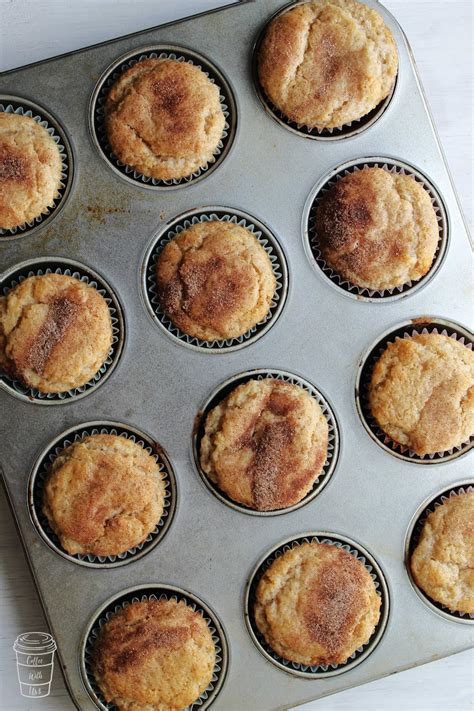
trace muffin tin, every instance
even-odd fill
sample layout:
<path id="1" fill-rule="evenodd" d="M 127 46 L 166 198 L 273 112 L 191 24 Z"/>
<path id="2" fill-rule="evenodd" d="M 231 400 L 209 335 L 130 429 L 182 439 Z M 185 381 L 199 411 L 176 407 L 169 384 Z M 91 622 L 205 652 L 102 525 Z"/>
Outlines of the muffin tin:
<path id="1" fill-rule="evenodd" d="M 281 8 L 282 0 L 260 0 L 124 38 L 4 74 L 1 91 L 18 95 L 17 102 L 34 100 L 55 116 L 71 137 L 75 157 L 75 187 L 63 208 L 40 230 L 0 246 L 2 263 L 8 272 L 32 257 L 46 264 L 58 254 L 91 267 L 104 276 L 123 307 L 127 330 L 119 369 L 89 396 L 60 407 L 43 408 L 0 391 L 1 402 L 9 417 L 2 418 L 1 452 L 5 483 L 43 606 L 58 646 L 59 661 L 75 704 L 84 711 L 96 708 L 80 672 L 84 659 L 82 643 L 91 619 L 108 598 L 121 596 L 132 587 L 177 586 L 214 609 L 229 641 L 229 666 L 213 708 L 227 711 L 284 709 L 470 647 L 472 628 L 433 613 L 412 588 L 404 564 L 404 546 L 413 513 L 424 500 L 466 478 L 472 453 L 425 467 L 401 459 L 372 442 L 359 417 L 354 394 L 356 377 L 369 347 L 407 321 L 436 315 L 436 319 L 468 326 L 470 311 L 470 250 L 466 229 L 418 80 L 410 50 L 398 23 L 377 1 L 367 1 L 381 13 L 393 31 L 399 50 L 399 77 L 388 107 L 370 126 L 356 135 L 315 142 L 286 129 L 268 115 L 257 96 L 252 70 L 254 43 L 270 16 Z M 102 420 L 118 420 L 149 435 L 165 448 L 176 476 L 178 503 L 172 526 L 156 548 L 125 566 L 90 569 L 59 556 L 37 533 L 28 512 L 28 474 L 40 454 L 59 432 Z M 198 409 L 221 383 L 252 369 L 293 372 L 324 391 L 336 414 L 341 436 L 337 471 L 322 492 L 304 506 L 278 516 L 248 516 L 212 496 L 194 470 L 192 439 Z M 215 358 L 208 351 L 187 348 L 152 323 L 143 299 L 144 255 L 154 236 L 179 215 L 211 205 L 231 207 L 271 225 L 288 264 L 288 289 L 284 309 L 275 324 L 256 341 Z M 355 667 L 325 678 L 295 678 L 268 661 L 253 644 L 244 615 L 247 582 L 259 561 L 282 540 L 296 539 L 315 529 L 357 541 L 381 565 L 391 597 L 388 625 L 377 647 Z M 203 179 L 155 191 L 139 180 L 123 180 L 101 155 L 88 126 L 87 115 L 94 89 L 103 72 L 125 55 L 161 49 L 165 44 L 202 55 L 230 82 L 235 98 L 236 132 L 232 149 Z M 409 299 L 368 301 L 352 298 L 316 273 L 303 248 L 305 203 L 316 186 L 348 165 L 374 159 L 405 163 L 425 177 L 435 189 L 445 209 L 449 238 L 442 263 L 424 288 L 415 290 Z M 63 87 L 74 86 L 66 98 Z"/>

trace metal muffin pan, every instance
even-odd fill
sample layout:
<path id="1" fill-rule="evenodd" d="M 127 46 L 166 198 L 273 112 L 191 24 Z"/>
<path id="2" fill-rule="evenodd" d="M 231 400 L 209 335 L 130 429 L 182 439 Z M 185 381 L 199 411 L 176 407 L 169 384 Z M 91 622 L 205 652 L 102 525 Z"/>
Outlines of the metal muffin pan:
<path id="1" fill-rule="evenodd" d="M 433 614 L 410 585 L 404 563 L 404 541 L 413 512 L 429 495 L 465 478 L 472 455 L 417 469 L 374 444 L 363 427 L 355 407 L 354 384 L 359 363 L 368 346 L 401 322 L 427 314 L 468 326 L 470 313 L 470 251 L 467 233 L 404 35 L 393 17 L 374 0 L 367 1 L 385 17 L 398 43 L 400 64 L 399 79 L 388 109 L 366 131 L 345 140 L 313 141 L 287 130 L 269 117 L 256 94 L 252 71 L 252 55 L 255 38 L 269 17 L 284 4 L 279 0 L 259 0 L 133 35 L 2 75 L 2 91 L 38 101 L 61 122 L 72 138 L 76 157 L 76 189 L 54 221 L 29 237 L 0 245 L 1 262 L 6 269 L 34 256 L 64 255 L 97 269 L 121 298 L 128 327 L 120 366 L 109 380 L 89 396 L 63 407 L 40 408 L 0 392 L 1 404 L 9 413 L 1 419 L 1 457 L 7 490 L 45 611 L 58 646 L 59 660 L 74 702 L 83 711 L 95 708 L 79 673 L 81 643 L 91 616 L 110 596 L 136 585 L 175 585 L 209 602 L 226 629 L 231 660 L 226 680 L 213 708 L 229 711 L 285 709 L 470 647 L 472 628 Z M 103 419 L 130 422 L 164 446 L 173 463 L 180 495 L 172 527 L 154 551 L 126 566 L 101 570 L 85 568 L 58 556 L 38 535 L 28 516 L 27 476 L 39 454 L 57 433 L 86 421 Z M 268 517 L 243 515 L 211 496 L 196 474 L 190 450 L 196 413 L 209 394 L 230 377 L 255 368 L 290 371 L 317 385 L 326 394 L 337 415 L 342 444 L 337 471 L 330 484 L 314 500 L 292 512 Z M 233 206 L 270 224 L 288 260 L 289 286 L 284 311 L 271 329 L 248 347 L 217 357 L 182 347 L 153 324 L 142 302 L 140 281 L 144 253 L 154 234 L 173 216 L 208 205 Z M 87 115 L 93 90 L 103 71 L 125 53 L 156 44 L 176 45 L 204 55 L 228 77 L 235 93 L 240 126 L 232 150 L 214 173 L 182 188 L 156 192 L 122 180 L 100 156 L 90 136 Z M 368 658 L 346 673 L 323 679 L 297 679 L 274 666 L 259 653 L 247 630 L 244 615 L 245 588 L 251 572 L 263 555 L 281 541 L 316 529 L 356 539 L 380 563 L 392 594 L 390 619 L 379 645 Z M 307 197 L 324 176 L 348 161 L 362 160 L 376 155 L 410 164 L 436 186 L 446 208 L 451 238 L 444 262 L 429 283 L 409 298 L 378 304 L 352 299 L 315 275 L 301 242 L 301 222 Z M 63 87 L 75 85 L 66 98 Z"/>

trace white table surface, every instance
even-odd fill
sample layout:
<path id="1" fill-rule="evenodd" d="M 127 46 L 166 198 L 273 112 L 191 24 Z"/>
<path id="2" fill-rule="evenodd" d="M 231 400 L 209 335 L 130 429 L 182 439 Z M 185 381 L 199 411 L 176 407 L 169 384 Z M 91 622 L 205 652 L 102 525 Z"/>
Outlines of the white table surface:
<path id="1" fill-rule="evenodd" d="M 404 29 L 412 46 L 424 86 L 469 227 L 472 227 L 472 76 L 473 4 L 471 0 L 385 0 L 386 7 L 394 13 Z M 0 0 L 0 70 L 9 69 L 207 9 L 223 4 L 226 0 Z M 0 493 L 0 708 L 6 711 L 72 711 L 73 707 L 65 689 L 61 675 L 56 670 L 51 697 L 31 700 L 21 697 L 18 690 L 12 643 L 20 632 L 47 629 L 40 606 L 3 493 Z M 300 707 L 308 711 L 472 711 L 474 694 L 474 653 L 469 651 Z M 225 711 L 261 711 L 256 708 Z"/>

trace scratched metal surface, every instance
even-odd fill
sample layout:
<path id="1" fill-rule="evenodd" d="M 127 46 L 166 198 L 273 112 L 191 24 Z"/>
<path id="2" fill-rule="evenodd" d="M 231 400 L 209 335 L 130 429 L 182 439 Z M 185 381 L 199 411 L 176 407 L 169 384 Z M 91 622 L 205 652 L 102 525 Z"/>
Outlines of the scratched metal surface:
<path id="1" fill-rule="evenodd" d="M 68 131 L 75 150 L 77 176 L 70 199 L 55 221 L 31 237 L 0 245 L 2 269 L 34 256 L 66 256 L 88 264 L 105 276 L 124 303 L 128 334 L 121 362 L 107 383 L 76 403 L 50 408 L 22 402 L 0 391 L 2 418 L 1 454 L 5 481 L 42 602 L 59 647 L 61 664 L 73 699 L 80 709 L 93 709 L 79 674 L 79 640 L 93 612 L 110 596 L 134 584 L 161 583 L 179 586 L 201 597 L 217 612 L 230 639 L 230 665 L 226 683 L 213 708 L 229 711 L 283 709 L 467 648 L 472 642 L 472 627 L 438 617 L 420 600 L 410 584 L 403 565 L 404 539 L 413 513 L 427 496 L 466 477 L 473 454 L 446 464 L 426 467 L 403 462 L 383 451 L 368 436 L 358 418 L 354 400 L 355 376 L 360 356 L 380 334 L 403 320 L 429 314 L 470 325 L 470 249 L 466 230 L 402 32 L 393 17 L 373 1 L 394 32 L 399 47 L 400 71 L 395 95 L 387 111 L 370 129 L 351 139 L 324 143 L 299 137 L 281 127 L 265 113 L 252 84 L 251 51 L 256 34 L 268 16 L 282 5 L 281 0 L 260 1 L 145 32 L 3 75 L 0 91 L 33 99 L 54 113 Z M 42 542 L 30 522 L 27 507 L 27 478 L 38 453 L 63 429 L 90 420 L 101 419 L 125 421 L 151 434 L 166 449 L 176 472 L 179 499 L 175 519 L 165 539 L 148 555 L 124 567 L 105 570 L 85 569 L 59 557 Z M 241 208 L 263 220 L 273 229 L 284 249 L 289 263 L 289 296 L 281 318 L 265 336 L 249 347 L 223 356 L 194 352 L 169 340 L 148 318 L 140 292 L 140 273 L 144 254 L 155 230 L 179 212 L 209 204 Z M 290 370 L 312 382 L 330 399 L 341 426 L 341 454 L 336 472 L 325 490 L 305 507 L 277 517 L 247 516 L 224 505 L 204 487 L 193 467 L 191 441 L 195 414 L 214 387 L 233 374 L 256 367 Z M 155 43 L 179 44 L 205 54 L 226 74 L 236 92 L 239 121 L 237 137 L 229 157 L 208 179 L 180 190 L 156 193 L 124 182 L 112 172 L 98 154 L 88 133 L 87 106 L 98 76 L 116 57 L 134 48 Z M 447 258 L 432 282 L 412 296 L 387 304 L 360 303 L 333 289 L 312 269 L 303 247 L 300 224 L 305 202 L 314 184 L 339 163 L 368 156 L 388 156 L 413 164 L 430 178 L 446 201 L 451 237 Z M 306 530 L 330 530 L 357 540 L 375 556 L 385 573 L 391 595 L 391 612 L 387 631 L 375 652 L 356 668 L 338 676 L 314 681 L 292 677 L 267 662 L 251 641 L 244 622 L 243 604 L 246 579 L 264 552 L 283 539 Z"/>

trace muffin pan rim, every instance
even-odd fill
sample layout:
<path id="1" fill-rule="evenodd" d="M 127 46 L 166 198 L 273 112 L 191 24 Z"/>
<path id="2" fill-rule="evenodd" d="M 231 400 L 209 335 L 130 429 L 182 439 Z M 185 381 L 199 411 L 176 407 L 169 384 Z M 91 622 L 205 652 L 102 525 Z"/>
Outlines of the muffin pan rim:
<path id="1" fill-rule="evenodd" d="M 438 489 L 423 500 L 412 515 L 408 524 L 403 545 L 403 558 L 406 575 L 412 588 L 421 602 L 433 613 L 448 621 L 468 625 L 474 625 L 474 614 L 470 618 L 467 612 L 464 618 L 458 614 L 450 612 L 445 606 L 432 600 L 416 583 L 412 574 L 410 565 L 412 552 L 412 548 L 417 541 L 412 541 L 417 524 L 431 506 L 437 499 L 446 494 L 448 498 L 450 493 L 459 489 L 472 487 L 474 491 L 474 479 L 463 479 Z"/>
<path id="2" fill-rule="evenodd" d="M 114 174 L 130 185 L 157 192 L 165 193 L 195 185 L 216 172 L 230 155 L 236 143 L 240 126 L 237 96 L 232 84 L 221 68 L 212 60 L 193 49 L 189 49 L 182 45 L 160 43 L 141 46 L 127 52 L 118 57 L 106 67 L 95 84 L 87 104 L 87 120 L 89 136 L 96 152 Z M 218 152 L 215 161 L 206 163 L 206 169 L 197 176 L 189 179 L 179 178 L 180 183 L 170 185 L 162 184 L 155 185 L 130 176 L 120 170 L 105 153 L 97 133 L 95 118 L 96 108 L 99 96 L 107 80 L 121 65 L 138 55 L 155 52 L 179 53 L 184 56 L 188 56 L 193 59 L 193 64 L 200 63 L 202 70 L 206 72 L 206 65 L 212 69 L 219 81 L 218 88 L 224 92 L 229 116 L 226 120 L 229 126 L 225 147 Z"/>
<path id="3" fill-rule="evenodd" d="M 103 375 L 90 387 L 84 391 L 63 399 L 58 398 L 61 393 L 52 394 L 56 399 L 40 398 L 26 395 L 17 391 L 5 381 L 3 377 L 0 377 L 0 388 L 16 399 L 36 405 L 55 406 L 71 404 L 95 392 L 100 385 L 107 381 L 120 365 L 127 341 L 127 326 L 124 308 L 117 292 L 110 284 L 108 279 L 95 269 L 75 259 L 55 256 L 48 256 L 44 257 L 35 257 L 21 261 L 7 268 L 4 272 L 0 273 L 0 286 L 16 273 L 30 267 L 50 262 L 56 269 L 66 265 L 67 269 L 79 269 L 88 275 L 110 294 L 118 323 L 118 331 L 117 348 L 109 365 Z M 79 387 L 87 387 L 88 381 L 85 385 Z M 97 375 L 100 369 L 93 376 Z"/>
<path id="4" fill-rule="evenodd" d="M 171 528 L 177 511 L 179 494 L 175 470 L 168 454 L 161 444 L 155 441 L 151 435 L 133 425 L 118 421 L 102 419 L 98 420 L 82 422 L 61 432 L 56 436 L 41 450 L 30 469 L 27 482 L 27 503 L 29 518 L 36 532 L 49 549 L 62 558 L 70 562 L 87 568 L 98 569 L 105 569 L 118 568 L 132 563 L 142 558 L 153 551 L 165 538 Z M 167 515 L 162 526 L 157 533 L 153 535 L 152 541 L 143 543 L 143 548 L 123 559 L 116 556 L 117 560 L 105 562 L 82 560 L 71 554 L 61 547 L 60 543 L 55 543 L 44 529 L 40 519 L 40 514 L 35 507 L 35 485 L 38 474 L 51 450 L 69 436 L 73 436 L 86 429 L 92 430 L 101 428 L 107 428 L 111 430 L 118 428 L 132 434 L 142 440 L 152 448 L 164 470 L 169 481 L 170 497 L 170 503 Z M 164 518 L 162 513 L 160 521 Z M 130 549 L 126 550 L 127 555 Z M 158 451 L 154 451 L 155 446 Z"/>
<path id="5" fill-rule="evenodd" d="M 210 696 L 197 709 L 204 711 L 210 707 L 218 697 L 224 687 L 229 669 L 230 661 L 230 648 L 228 636 L 221 618 L 209 604 L 196 594 L 178 586 L 166 583 L 158 583 L 150 582 L 132 586 L 119 590 L 103 602 L 87 620 L 79 645 L 78 653 L 79 657 L 80 676 L 83 686 L 96 708 L 107 711 L 107 707 L 98 698 L 96 702 L 96 695 L 90 684 L 85 662 L 86 652 L 89 637 L 94 627 L 100 618 L 114 602 L 133 595 L 132 593 L 143 594 L 154 589 L 158 592 L 165 591 L 170 594 L 169 597 L 177 596 L 192 601 L 196 608 L 206 613 L 215 627 L 221 646 L 221 669 L 215 686 Z M 150 592 L 148 596 L 156 593 Z"/>
<path id="6" fill-rule="evenodd" d="M 291 513 L 313 502 L 330 483 L 338 468 L 343 447 L 341 429 L 339 421 L 332 404 L 323 391 L 304 377 L 292 371 L 287 371 L 280 368 L 256 368 L 236 373 L 220 383 L 207 395 L 206 400 L 202 402 L 195 416 L 191 441 L 191 459 L 193 467 L 201 482 L 208 491 L 222 503 L 238 512 L 256 517 L 269 518 Z M 323 465 L 322 471 L 318 476 L 309 492 L 297 503 L 285 508 L 267 511 L 262 511 L 248 507 L 233 500 L 220 489 L 218 485 L 211 481 L 200 465 L 200 443 L 201 435 L 210 406 L 215 401 L 214 407 L 226 397 L 226 395 L 216 401 L 220 392 L 229 390 L 228 395 L 237 386 L 258 378 L 258 375 L 269 375 L 274 379 L 272 375 L 282 375 L 297 381 L 303 389 L 312 391 L 311 397 L 316 399 L 322 410 L 320 398 L 328 414 L 322 413 L 327 423 L 333 425 L 333 452 L 328 466 Z"/>
<path id="7" fill-rule="evenodd" d="M 323 282 L 329 285 L 339 293 L 360 303 L 375 304 L 391 304 L 397 301 L 414 296 L 432 283 L 442 268 L 447 258 L 451 242 L 451 225 L 447 206 L 441 192 L 434 181 L 425 174 L 420 168 L 401 159 L 387 155 L 383 156 L 363 156 L 351 159 L 338 164 L 324 175 L 312 188 L 306 200 L 303 210 L 301 224 L 301 232 L 305 254 L 314 272 L 320 276 Z M 370 168 L 372 163 L 382 168 L 386 163 L 390 167 L 394 166 L 415 175 L 418 183 L 422 183 L 430 189 L 436 201 L 436 207 L 439 212 L 438 224 L 439 228 L 438 246 L 428 272 L 404 291 L 384 296 L 375 297 L 350 291 L 340 285 L 324 271 L 316 259 L 311 246 L 312 239 L 309 224 L 314 205 L 318 195 L 326 185 L 340 176 L 346 171 L 359 167 L 363 168 L 367 163 Z M 356 288 L 362 291 L 367 291 L 368 287 L 359 287 L 355 284 L 350 283 L 350 288 Z M 387 289 L 379 291 L 390 291 Z M 396 287 L 391 291 L 396 291 Z"/>
<path id="8" fill-rule="evenodd" d="M 383 442 L 377 436 L 367 420 L 362 402 L 365 389 L 362 383 L 365 367 L 374 350 L 390 336 L 395 340 L 397 332 L 403 329 L 409 330 L 432 325 L 441 327 L 440 331 L 448 328 L 466 338 L 472 343 L 474 342 L 474 334 L 464 325 L 452 319 L 431 315 L 416 317 L 398 323 L 387 329 L 370 344 L 357 359 L 357 364 L 353 388 L 355 409 L 358 420 L 372 441 L 380 447 L 387 453 L 409 464 L 432 466 L 450 463 L 468 455 L 474 447 L 474 439 L 461 445 L 462 449 L 449 455 L 437 458 L 421 458 L 418 454 L 411 457 L 407 454 L 400 452 Z"/>
<path id="9" fill-rule="evenodd" d="M 0 235 L 0 244 L 15 241 L 35 235 L 45 226 L 50 226 L 66 205 L 75 187 L 77 177 L 75 148 L 71 137 L 60 119 L 48 109 L 29 98 L 14 94 L 0 93 L 0 103 L 12 104 L 32 112 L 48 123 L 59 137 L 63 145 L 67 163 L 67 175 L 65 187 L 60 190 L 60 196 L 55 198 L 52 206 L 48 206 L 49 213 L 43 217 L 43 212 L 34 218 L 35 222 L 39 217 L 41 220 L 32 227 L 27 227 L 21 232 L 20 225 L 16 227 L 17 233 Z"/>
<path id="10" fill-rule="evenodd" d="M 155 230 L 140 262 L 139 279 L 140 300 L 149 318 L 175 345 L 179 345 L 195 352 L 213 355 L 223 355 L 239 351 L 255 343 L 265 336 L 277 324 L 285 309 L 289 294 L 290 287 L 289 264 L 286 253 L 274 231 L 264 220 L 239 208 L 226 206 L 208 205 L 202 207 L 192 208 L 170 218 Z M 232 345 L 212 346 L 204 346 L 185 341 L 186 337 L 194 339 L 195 337 L 188 336 L 172 323 L 173 327 L 179 331 L 179 335 L 172 332 L 161 322 L 154 309 L 148 295 L 149 289 L 148 285 L 150 262 L 161 240 L 166 239 L 166 234 L 188 218 L 201 215 L 210 215 L 215 213 L 234 216 L 251 224 L 262 232 L 262 238 L 269 242 L 273 253 L 277 259 L 276 269 L 281 270 L 281 292 L 276 306 L 268 311 L 272 315 L 264 322 L 255 324 L 256 331 L 246 338 L 246 334 L 228 340 L 237 342 L 239 337 L 245 339 Z M 226 344 L 226 340 L 218 342 Z"/>
<path id="11" fill-rule="evenodd" d="M 273 545 L 258 561 L 247 575 L 244 591 L 243 609 L 246 629 L 255 646 L 265 659 L 282 671 L 300 678 L 313 679 L 331 678 L 352 670 L 366 660 L 379 646 L 382 642 L 391 620 L 391 611 L 392 605 L 390 585 L 386 574 L 376 558 L 370 553 L 366 547 L 354 539 L 336 532 L 323 530 L 317 531 L 312 530 L 292 535 Z M 351 656 L 345 663 L 336 665 L 334 669 L 316 673 L 293 669 L 281 663 L 266 651 L 258 639 L 257 634 L 253 627 L 253 615 L 250 611 L 251 597 L 251 590 L 257 575 L 264 564 L 270 558 L 279 550 L 292 543 L 299 545 L 306 539 L 316 538 L 320 540 L 328 539 L 342 544 L 342 546 L 332 543 L 338 547 L 349 546 L 363 556 L 374 571 L 380 587 L 381 599 L 383 605 L 379 619 L 369 640 L 362 646 L 363 651 L 351 661 Z"/>

